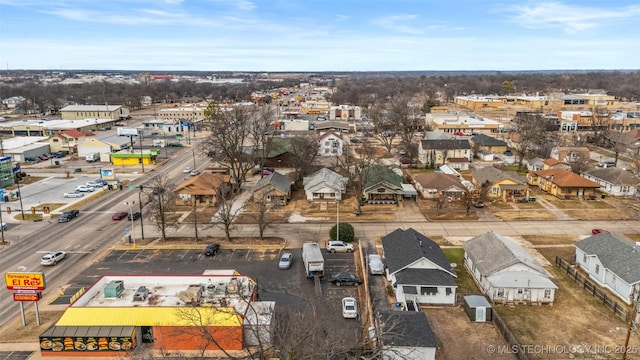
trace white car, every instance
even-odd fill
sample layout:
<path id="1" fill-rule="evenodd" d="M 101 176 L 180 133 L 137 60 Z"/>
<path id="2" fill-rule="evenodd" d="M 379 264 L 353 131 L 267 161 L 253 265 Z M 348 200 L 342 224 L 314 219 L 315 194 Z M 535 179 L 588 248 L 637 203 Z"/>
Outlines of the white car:
<path id="1" fill-rule="evenodd" d="M 64 194 L 64 198 L 80 198 L 84 196 L 83 192 L 75 191 L 73 192 L 68 192 Z"/>
<path id="2" fill-rule="evenodd" d="M 0 226 L 1 226 L 2 230 L 5 231 L 7 230 L 7 224 L 3 222 L 2 222 Z"/>
<path id="3" fill-rule="evenodd" d="M 292 266 L 291 265 L 293 258 L 293 254 L 291 253 L 283 253 L 279 261 L 279 269 L 288 269 Z"/>
<path id="4" fill-rule="evenodd" d="M 101 180 L 93 180 L 89 181 L 84 185 L 95 188 L 98 187 L 103 187 L 104 185 L 103 181 Z"/>
<path id="5" fill-rule="evenodd" d="M 183 173 L 190 173 L 194 170 L 190 167 L 186 167 L 183 169 Z"/>
<path id="6" fill-rule="evenodd" d="M 78 192 L 93 192 L 95 189 L 95 187 L 91 186 L 84 185 L 80 185 L 76 187 L 75 191 Z"/>
<path id="7" fill-rule="evenodd" d="M 61 261 L 67 257 L 67 253 L 63 251 L 53 251 L 55 252 L 50 252 L 44 255 L 41 259 L 41 265 L 55 265 L 60 261 Z"/>
<path id="8" fill-rule="evenodd" d="M 200 174 L 200 171 L 198 170 L 192 170 L 190 173 L 191 176 L 196 176 Z"/>
<path id="9" fill-rule="evenodd" d="M 369 254 L 368 257 L 368 265 L 369 273 L 372 275 L 384 275 L 384 264 L 383 264 L 381 256 L 377 254 Z"/>
<path id="10" fill-rule="evenodd" d="M 346 297 L 342 299 L 342 312 L 343 318 L 352 319 L 354 319 L 358 317 L 358 306 L 357 301 L 355 298 L 351 297 Z"/>
<path id="11" fill-rule="evenodd" d="M 351 244 L 341 241 L 329 241 L 327 245 L 327 251 L 332 252 L 330 253 L 341 252 L 353 252 L 355 247 Z"/>

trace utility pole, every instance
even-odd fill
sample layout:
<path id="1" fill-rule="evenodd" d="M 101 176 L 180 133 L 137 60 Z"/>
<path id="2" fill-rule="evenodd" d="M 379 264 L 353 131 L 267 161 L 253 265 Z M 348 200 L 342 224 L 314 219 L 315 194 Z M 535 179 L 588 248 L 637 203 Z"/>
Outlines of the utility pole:
<path id="1" fill-rule="evenodd" d="M 631 296 L 632 304 L 633 304 L 628 326 L 627 331 L 624 347 L 623 349 L 622 360 L 627 360 L 627 351 L 629 347 L 630 336 L 637 316 L 638 316 L 638 302 L 640 295 L 640 287 L 637 283 L 633 288 Z"/>

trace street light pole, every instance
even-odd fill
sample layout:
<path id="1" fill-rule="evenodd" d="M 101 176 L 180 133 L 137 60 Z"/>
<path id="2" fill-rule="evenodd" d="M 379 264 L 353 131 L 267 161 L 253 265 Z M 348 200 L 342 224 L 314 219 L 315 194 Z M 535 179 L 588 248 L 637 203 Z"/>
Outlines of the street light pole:
<path id="1" fill-rule="evenodd" d="M 126 201 L 125 203 L 128 207 L 129 206 L 130 211 L 131 227 L 131 237 L 133 240 L 134 248 L 135 246 L 135 232 L 134 228 L 133 211 L 132 209 L 135 202 L 135 201 L 130 202 Z"/>
<path id="2" fill-rule="evenodd" d="M 142 209 L 143 207 L 141 195 L 143 190 L 143 186 L 141 184 L 139 187 L 139 194 L 138 192 L 139 198 L 140 217 L 141 236 L 141 239 L 144 240 L 144 233 L 143 222 Z"/>
<path id="3" fill-rule="evenodd" d="M 337 212 L 336 227 L 336 240 L 339 240 L 339 201 L 336 197 Z"/>
<path id="4" fill-rule="evenodd" d="M 4 230 L 4 224 L 2 218 L 2 210 L 0 205 L 0 229 L 2 240 L 3 245 L 5 243 Z"/>
<path id="5" fill-rule="evenodd" d="M 144 173 L 145 172 L 144 167 L 143 148 L 142 147 L 143 135 L 141 131 L 140 133 L 140 138 L 139 136 L 140 144 L 140 160 L 142 168 L 142 173 Z"/>
<path id="6" fill-rule="evenodd" d="M 25 219 L 23 204 L 22 199 L 22 195 L 20 189 L 20 181 L 19 183 L 20 176 L 16 174 L 17 191 L 21 209 L 21 214 L 23 222 Z"/>

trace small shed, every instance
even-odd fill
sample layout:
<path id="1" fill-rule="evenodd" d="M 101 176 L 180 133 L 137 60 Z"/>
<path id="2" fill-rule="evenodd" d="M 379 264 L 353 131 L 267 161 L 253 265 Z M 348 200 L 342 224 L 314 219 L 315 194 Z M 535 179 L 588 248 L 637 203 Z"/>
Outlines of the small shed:
<path id="1" fill-rule="evenodd" d="M 483 322 L 492 321 L 492 308 L 488 301 L 486 300 L 484 296 L 478 295 L 469 295 L 464 297 L 464 308 L 466 313 L 472 322 Z"/>

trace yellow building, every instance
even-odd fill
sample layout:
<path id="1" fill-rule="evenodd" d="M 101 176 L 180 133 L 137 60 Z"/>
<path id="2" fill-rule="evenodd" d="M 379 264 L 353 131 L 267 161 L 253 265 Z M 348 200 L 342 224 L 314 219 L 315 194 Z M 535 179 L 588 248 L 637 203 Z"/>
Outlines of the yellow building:
<path id="1" fill-rule="evenodd" d="M 132 153 L 128 152 L 120 152 L 111 154 L 111 159 L 114 166 L 136 166 L 141 164 L 148 165 L 156 164 L 157 152 L 152 149 L 151 151 L 135 152 Z"/>
<path id="2" fill-rule="evenodd" d="M 96 119 L 100 119 L 121 120 L 130 118 L 129 112 L 129 108 L 119 105 L 72 105 L 62 108 L 60 112 L 63 120 L 81 120 L 89 118 Z"/>

